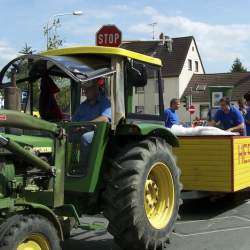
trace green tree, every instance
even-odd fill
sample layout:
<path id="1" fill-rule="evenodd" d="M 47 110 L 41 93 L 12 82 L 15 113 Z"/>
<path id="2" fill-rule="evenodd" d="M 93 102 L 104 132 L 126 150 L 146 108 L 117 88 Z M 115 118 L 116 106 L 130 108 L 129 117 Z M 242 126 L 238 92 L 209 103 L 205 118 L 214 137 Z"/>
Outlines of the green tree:
<path id="1" fill-rule="evenodd" d="M 242 64 L 242 63 L 239 58 L 236 58 L 234 61 L 232 66 L 231 67 L 230 73 L 231 72 L 247 72 L 247 68 L 245 68 Z"/>
<path id="2" fill-rule="evenodd" d="M 47 50 L 51 49 L 55 49 L 63 45 L 63 41 L 60 37 L 57 32 L 57 30 L 61 25 L 59 17 L 58 19 L 54 19 L 52 24 L 51 26 L 47 25 L 46 24 L 43 28 L 44 32 L 44 36 L 46 37 L 47 41 Z"/>
<path id="3" fill-rule="evenodd" d="M 24 47 L 17 53 L 24 54 L 32 54 L 36 51 L 31 49 L 33 48 L 30 46 L 29 47 L 27 43 L 25 43 Z"/>
<path id="4" fill-rule="evenodd" d="M 30 70 L 27 59 L 20 59 L 19 61 L 17 73 L 17 79 L 21 79 L 25 78 L 29 76 L 29 70 Z M 37 111 L 38 109 L 39 97 L 40 92 L 39 85 L 39 80 L 37 80 L 33 82 L 33 106 L 34 111 Z M 24 46 L 18 53 L 25 55 L 33 54 L 36 51 L 32 49 L 32 46 L 29 46 L 26 42 Z M 23 91 L 27 91 L 29 88 L 29 83 L 28 81 L 24 81 L 24 82 L 18 84 L 18 88 L 22 89 L 20 90 Z M 11 78 L 10 74 L 8 77 Z"/>

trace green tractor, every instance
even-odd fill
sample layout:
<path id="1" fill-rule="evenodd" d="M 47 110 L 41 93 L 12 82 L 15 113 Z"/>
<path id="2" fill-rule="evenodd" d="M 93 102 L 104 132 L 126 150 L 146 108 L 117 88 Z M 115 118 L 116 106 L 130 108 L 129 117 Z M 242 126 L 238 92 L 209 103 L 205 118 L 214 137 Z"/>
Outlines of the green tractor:
<path id="1" fill-rule="evenodd" d="M 0 88 L 5 97 L 5 108 L 0 111 L 0 250 L 56 250 L 61 249 L 61 242 L 70 236 L 71 228 L 93 229 L 99 225 L 82 223 L 78 218 L 84 214 L 95 214 L 102 213 L 109 221 L 108 230 L 114 237 L 115 242 L 123 249 L 162 249 L 168 244 L 170 235 L 178 216 L 181 186 L 179 180 L 180 173 L 171 150 L 172 147 L 178 146 L 178 139 L 164 127 L 164 114 L 161 73 L 161 60 L 119 48 L 95 47 L 77 47 L 63 49 L 51 50 L 38 55 L 24 55 L 13 60 L 4 67 L 0 74 Z M 84 91 L 93 80 L 97 83 L 101 95 L 105 95 L 111 102 L 112 118 L 109 122 L 97 121 L 70 121 L 84 98 Z M 81 136 L 91 130 L 94 134 L 87 156 L 86 165 L 81 165 Z M 54 109 L 60 109 L 62 117 L 53 116 Z M 50 79 L 45 87 L 41 88 L 41 82 L 46 77 Z M 21 90 L 24 94 L 20 104 L 18 100 Z M 38 110 L 42 117 L 34 117 Z"/>

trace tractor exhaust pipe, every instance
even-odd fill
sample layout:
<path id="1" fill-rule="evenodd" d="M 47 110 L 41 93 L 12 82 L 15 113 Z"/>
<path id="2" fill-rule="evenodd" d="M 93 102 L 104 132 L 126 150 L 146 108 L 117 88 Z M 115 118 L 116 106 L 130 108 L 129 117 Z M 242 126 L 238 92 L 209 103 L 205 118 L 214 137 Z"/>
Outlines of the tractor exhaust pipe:
<path id="1" fill-rule="evenodd" d="M 15 68 L 13 68 L 10 73 L 11 73 L 11 86 L 4 89 L 4 105 L 5 109 L 12 110 L 21 111 L 21 89 L 17 87 L 16 82 L 16 75 L 17 69 Z"/>
<path id="2" fill-rule="evenodd" d="M 39 168 L 40 169 L 50 173 L 53 175 L 55 175 L 55 168 L 51 166 L 47 163 L 41 159 L 37 156 L 29 152 L 22 147 L 18 144 L 12 140 L 11 140 L 0 135 L 0 146 L 4 147 L 11 152 L 21 157 L 26 161 Z"/>

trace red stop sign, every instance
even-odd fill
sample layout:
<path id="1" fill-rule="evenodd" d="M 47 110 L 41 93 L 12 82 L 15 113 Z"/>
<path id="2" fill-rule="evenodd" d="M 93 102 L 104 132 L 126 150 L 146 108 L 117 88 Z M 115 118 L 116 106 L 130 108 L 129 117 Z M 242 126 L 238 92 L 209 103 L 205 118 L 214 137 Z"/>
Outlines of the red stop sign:
<path id="1" fill-rule="evenodd" d="M 114 25 L 103 25 L 96 34 L 96 45 L 101 46 L 115 47 L 119 47 L 121 43 L 122 39 L 122 34 L 120 30 Z"/>
<path id="2" fill-rule="evenodd" d="M 189 114 L 194 114 L 196 110 L 194 105 L 190 105 L 189 109 L 187 110 L 191 113 Z"/>

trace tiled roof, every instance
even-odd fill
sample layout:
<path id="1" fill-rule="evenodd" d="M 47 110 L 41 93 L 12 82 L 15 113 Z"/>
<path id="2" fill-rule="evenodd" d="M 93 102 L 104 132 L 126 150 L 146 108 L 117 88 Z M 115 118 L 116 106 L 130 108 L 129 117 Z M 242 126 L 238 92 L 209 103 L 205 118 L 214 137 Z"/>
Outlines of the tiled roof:
<path id="1" fill-rule="evenodd" d="M 243 97 L 246 93 L 250 91 L 250 72 L 245 72 L 243 73 L 228 73 L 206 74 L 194 74 L 191 79 L 189 83 L 182 96 L 183 97 L 189 95 L 190 95 L 191 89 L 192 87 L 192 96 L 193 102 L 208 102 L 209 100 L 208 86 L 233 86 L 232 95 L 232 101 L 236 101 Z M 201 90 L 203 86 L 207 86 L 206 87 L 205 91 L 196 91 L 197 87 L 198 85 Z"/>
<path id="2" fill-rule="evenodd" d="M 172 51 L 173 52 L 169 52 L 166 46 L 167 45 L 163 45 L 161 40 L 155 41 L 157 40 L 147 41 L 127 41 L 122 43 L 121 47 L 127 49 L 144 54 L 151 56 L 156 57 L 161 59 L 163 64 L 162 73 L 163 77 L 169 76 L 167 77 L 174 76 L 179 76 L 183 67 L 191 43 L 194 37 L 190 36 L 188 37 L 183 37 L 173 38 Z"/>

